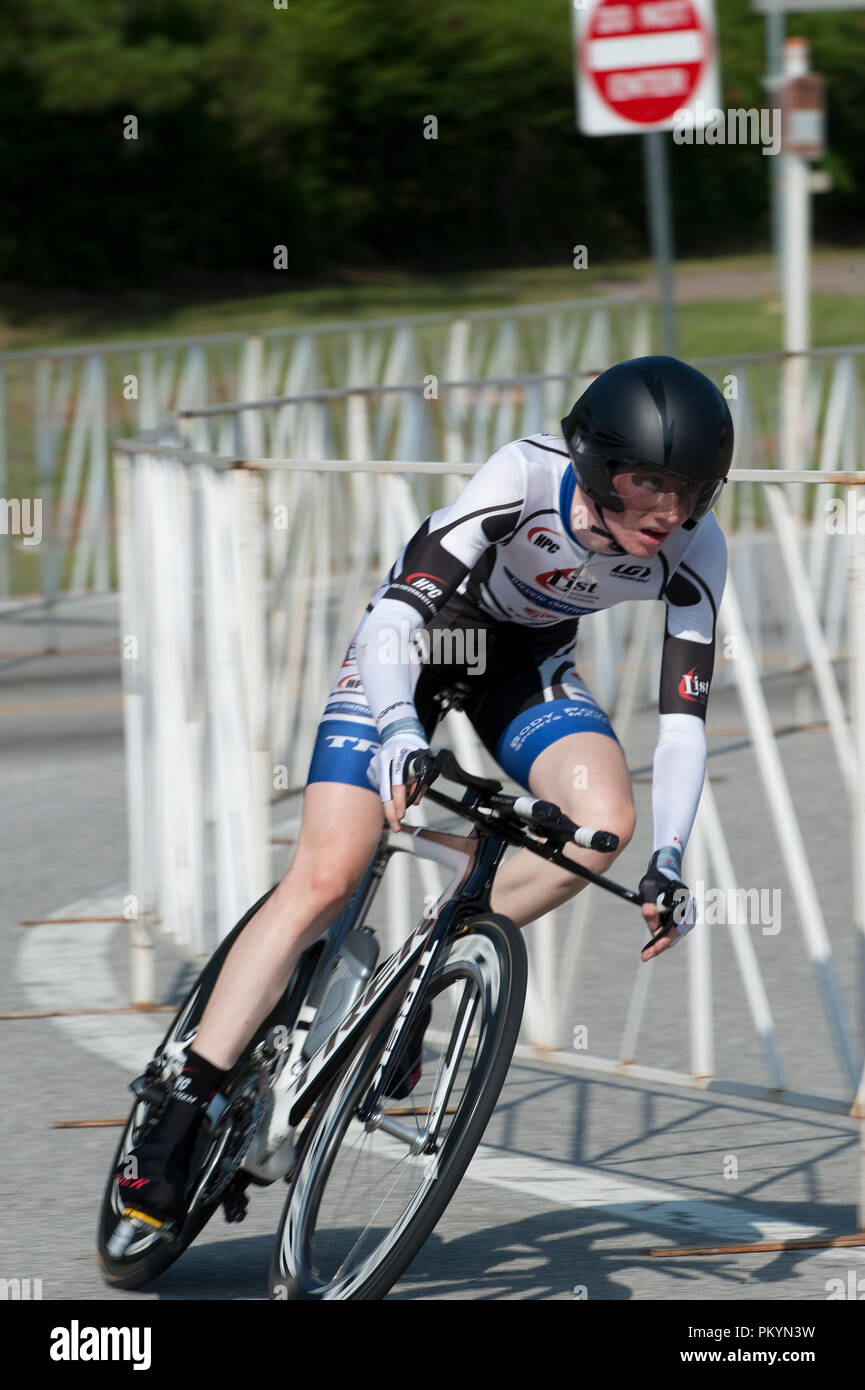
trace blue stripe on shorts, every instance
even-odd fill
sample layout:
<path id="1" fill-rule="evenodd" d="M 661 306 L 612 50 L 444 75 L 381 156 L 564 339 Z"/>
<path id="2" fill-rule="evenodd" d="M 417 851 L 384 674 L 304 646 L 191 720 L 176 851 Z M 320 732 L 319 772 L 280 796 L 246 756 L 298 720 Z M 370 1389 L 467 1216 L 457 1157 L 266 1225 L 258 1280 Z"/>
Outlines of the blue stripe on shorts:
<path id="1" fill-rule="evenodd" d="M 335 782 L 359 786 L 371 791 L 375 790 L 366 774 L 372 758 L 379 746 L 379 738 L 373 724 L 347 719 L 325 719 L 320 723 L 311 761 L 307 784 L 314 782 Z"/>
<path id="2" fill-rule="evenodd" d="M 570 734 L 578 732 L 591 732 L 603 734 L 618 741 L 607 716 L 599 707 L 588 701 L 573 699 L 559 699 L 535 705 L 525 710 L 509 723 L 499 738 L 496 747 L 496 760 L 509 777 L 529 791 L 529 771 L 536 757 L 548 747 Z"/>

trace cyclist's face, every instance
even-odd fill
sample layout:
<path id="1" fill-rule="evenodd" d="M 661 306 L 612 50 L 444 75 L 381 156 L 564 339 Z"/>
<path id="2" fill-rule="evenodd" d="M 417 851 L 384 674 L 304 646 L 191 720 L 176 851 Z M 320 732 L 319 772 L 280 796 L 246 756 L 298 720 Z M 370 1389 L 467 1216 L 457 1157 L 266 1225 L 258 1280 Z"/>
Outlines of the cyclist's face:
<path id="1" fill-rule="evenodd" d="M 686 480 L 662 471 L 654 472 L 650 468 L 622 466 L 613 471 L 612 485 L 624 503 L 624 510 L 619 513 L 604 510 L 604 519 L 610 532 L 629 554 L 643 557 L 654 555 L 670 534 L 688 519 L 695 504 L 697 488 Z"/>

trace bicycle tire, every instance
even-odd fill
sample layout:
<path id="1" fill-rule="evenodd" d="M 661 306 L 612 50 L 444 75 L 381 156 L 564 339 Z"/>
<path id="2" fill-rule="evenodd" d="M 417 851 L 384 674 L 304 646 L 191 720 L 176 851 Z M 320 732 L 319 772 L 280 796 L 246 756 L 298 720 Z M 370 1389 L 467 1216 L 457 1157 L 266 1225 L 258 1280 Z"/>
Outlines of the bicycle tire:
<path id="1" fill-rule="evenodd" d="M 108 1244 L 121 1217 L 121 1203 L 113 1176 L 122 1159 L 131 1147 L 132 1131 L 139 1127 L 143 1130 L 151 1116 L 149 1102 L 136 1098 L 117 1146 L 102 1201 L 97 1236 L 98 1257 L 104 1280 L 114 1288 L 135 1289 L 153 1281 L 177 1260 L 197 1236 L 221 1204 L 222 1196 L 200 1207 L 193 1221 L 185 1223 L 172 1242 L 157 1233 L 130 1242 L 129 1252 L 118 1258 L 109 1252 Z M 190 988 L 154 1055 L 154 1060 L 160 1057 L 168 1044 L 187 1037 L 199 1024 L 225 959 L 238 936 L 275 889 L 276 884 L 252 906 L 220 944 Z M 250 1054 L 258 1042 L 275 1023 L 285 1021 L 291 1011 L 290 999 L 300 993 L 298 970 L 277 1005 L 249 1042 L 224 1083 L 224 1094 L 230 1094 L 235 1079 L 242 1076 Z M 190 1188 L 208 1139 L 205 1123 L 190 1169 Z M 303 978 L 308 979 L 309 969 L 304 968 Z M 311 956 L 306 956 L 307 968 L 311 965 Z"/>
<path id="2" fill-rule="evenodd" d="M 480 1004 L 475 1047 L 463 1092 L 433 1160 L 428 1158 L 417 1191 L 369 1254 L 356 1256 L 353 1266 L 344 1261 L 330 1278 L 321 1270 L 321 1260 L 329 1257 L 328 1243 L 340 1245 L 354 1233 L 329 1230 L 321 1205 L 347 1134 L 359 1152 L 365 1142 L 359 1131 L 370 1132 L 354 1114 L 367 1093 L 387 1042 L 391 1024 L 363 1035 L 348 1062 L 317 1110 L 281 1217 L 270 1268 L 270 1298 L 280 1300 L 350 1299 L 378 1300 L 388 1292 L 421 1248 L 446 1209 L 484 1133 L 508 1071 L 522 1020 L 527 978 L 527 960 L 523 935 L 508 918 L 489 913 L 466 920 L 446 941 L 427 985 L 413 1002 L 406 1032 L 425 1006 L 463 979 L 478 985 L 470 1026 Z M 459 1055 L 454 1044 L 460 1021 L 468 1007 L 464 1001 L 442 1054 L 448 1067 L 460 1068 L 472 1034 L 464 1037 Z M 352 1197 L 359 1195 L 358 1162 L 351 1162 Z M 389 1160 L 390 1148 L 380 1145 L 375 1165 Z M 441 1083 L 442 1072 L 432 1076 L 433 1096 Z M 407 1151 L 394 1167 L 409 1163 L 414 1156 Z M 362 1230 L 349 1258 L 365 1235 Z"/>

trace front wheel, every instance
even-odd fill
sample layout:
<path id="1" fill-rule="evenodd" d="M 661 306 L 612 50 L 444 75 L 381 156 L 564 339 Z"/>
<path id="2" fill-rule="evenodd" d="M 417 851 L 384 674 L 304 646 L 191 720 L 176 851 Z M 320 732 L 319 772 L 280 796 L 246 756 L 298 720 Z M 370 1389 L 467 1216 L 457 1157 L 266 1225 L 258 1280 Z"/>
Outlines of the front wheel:
<path id="1" fill-rule="evenodd" d="M 423 1245 L 449 1203 L 487 1126 L 509 1067 L 521 1023 L 526 990 L 527 962 L 523 936 L 510 920 L 494 913 L 470 919 L 444 942 L 427 987 L 412 1006 L 413 1019 L 431 1002 L 433 1015 L 425 1034 L 422 1077 L 405 1101 L 386 1100 L 378 1113 L 365 1120 L 358 1118 L 388 1039 L 391 1025 L 366 1034 L 320 1109 L 305 1145 L 279 1227 L 269 1278 L 272 1299 L 379 1299 L 387 1293 Z"/>

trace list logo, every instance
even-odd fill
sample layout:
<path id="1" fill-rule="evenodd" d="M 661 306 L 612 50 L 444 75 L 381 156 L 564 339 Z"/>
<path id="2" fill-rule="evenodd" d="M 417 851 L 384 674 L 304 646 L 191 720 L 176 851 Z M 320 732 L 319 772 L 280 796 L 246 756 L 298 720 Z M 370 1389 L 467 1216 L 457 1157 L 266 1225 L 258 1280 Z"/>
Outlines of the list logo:
<path id="1" fill-rule="evenodd" d="M 537 575 L 536 580 L 545 590 L 559 594 L 567 594 L 574 591 L 584 594 L 592 593 L 597 587 L 597 580 L 584 580 L 579 577 L 584 566 L 576 566 L 563 569 L 558 569 Z"/>
<path id="2" fill-rule="evenodd" d="M 694 702 L 705 703 L 709 689 L 709 681 L 700 679 L 697 674 L 697 666 L 682 675 L 678 687 L 678 693 L 681 698 Z"/>

